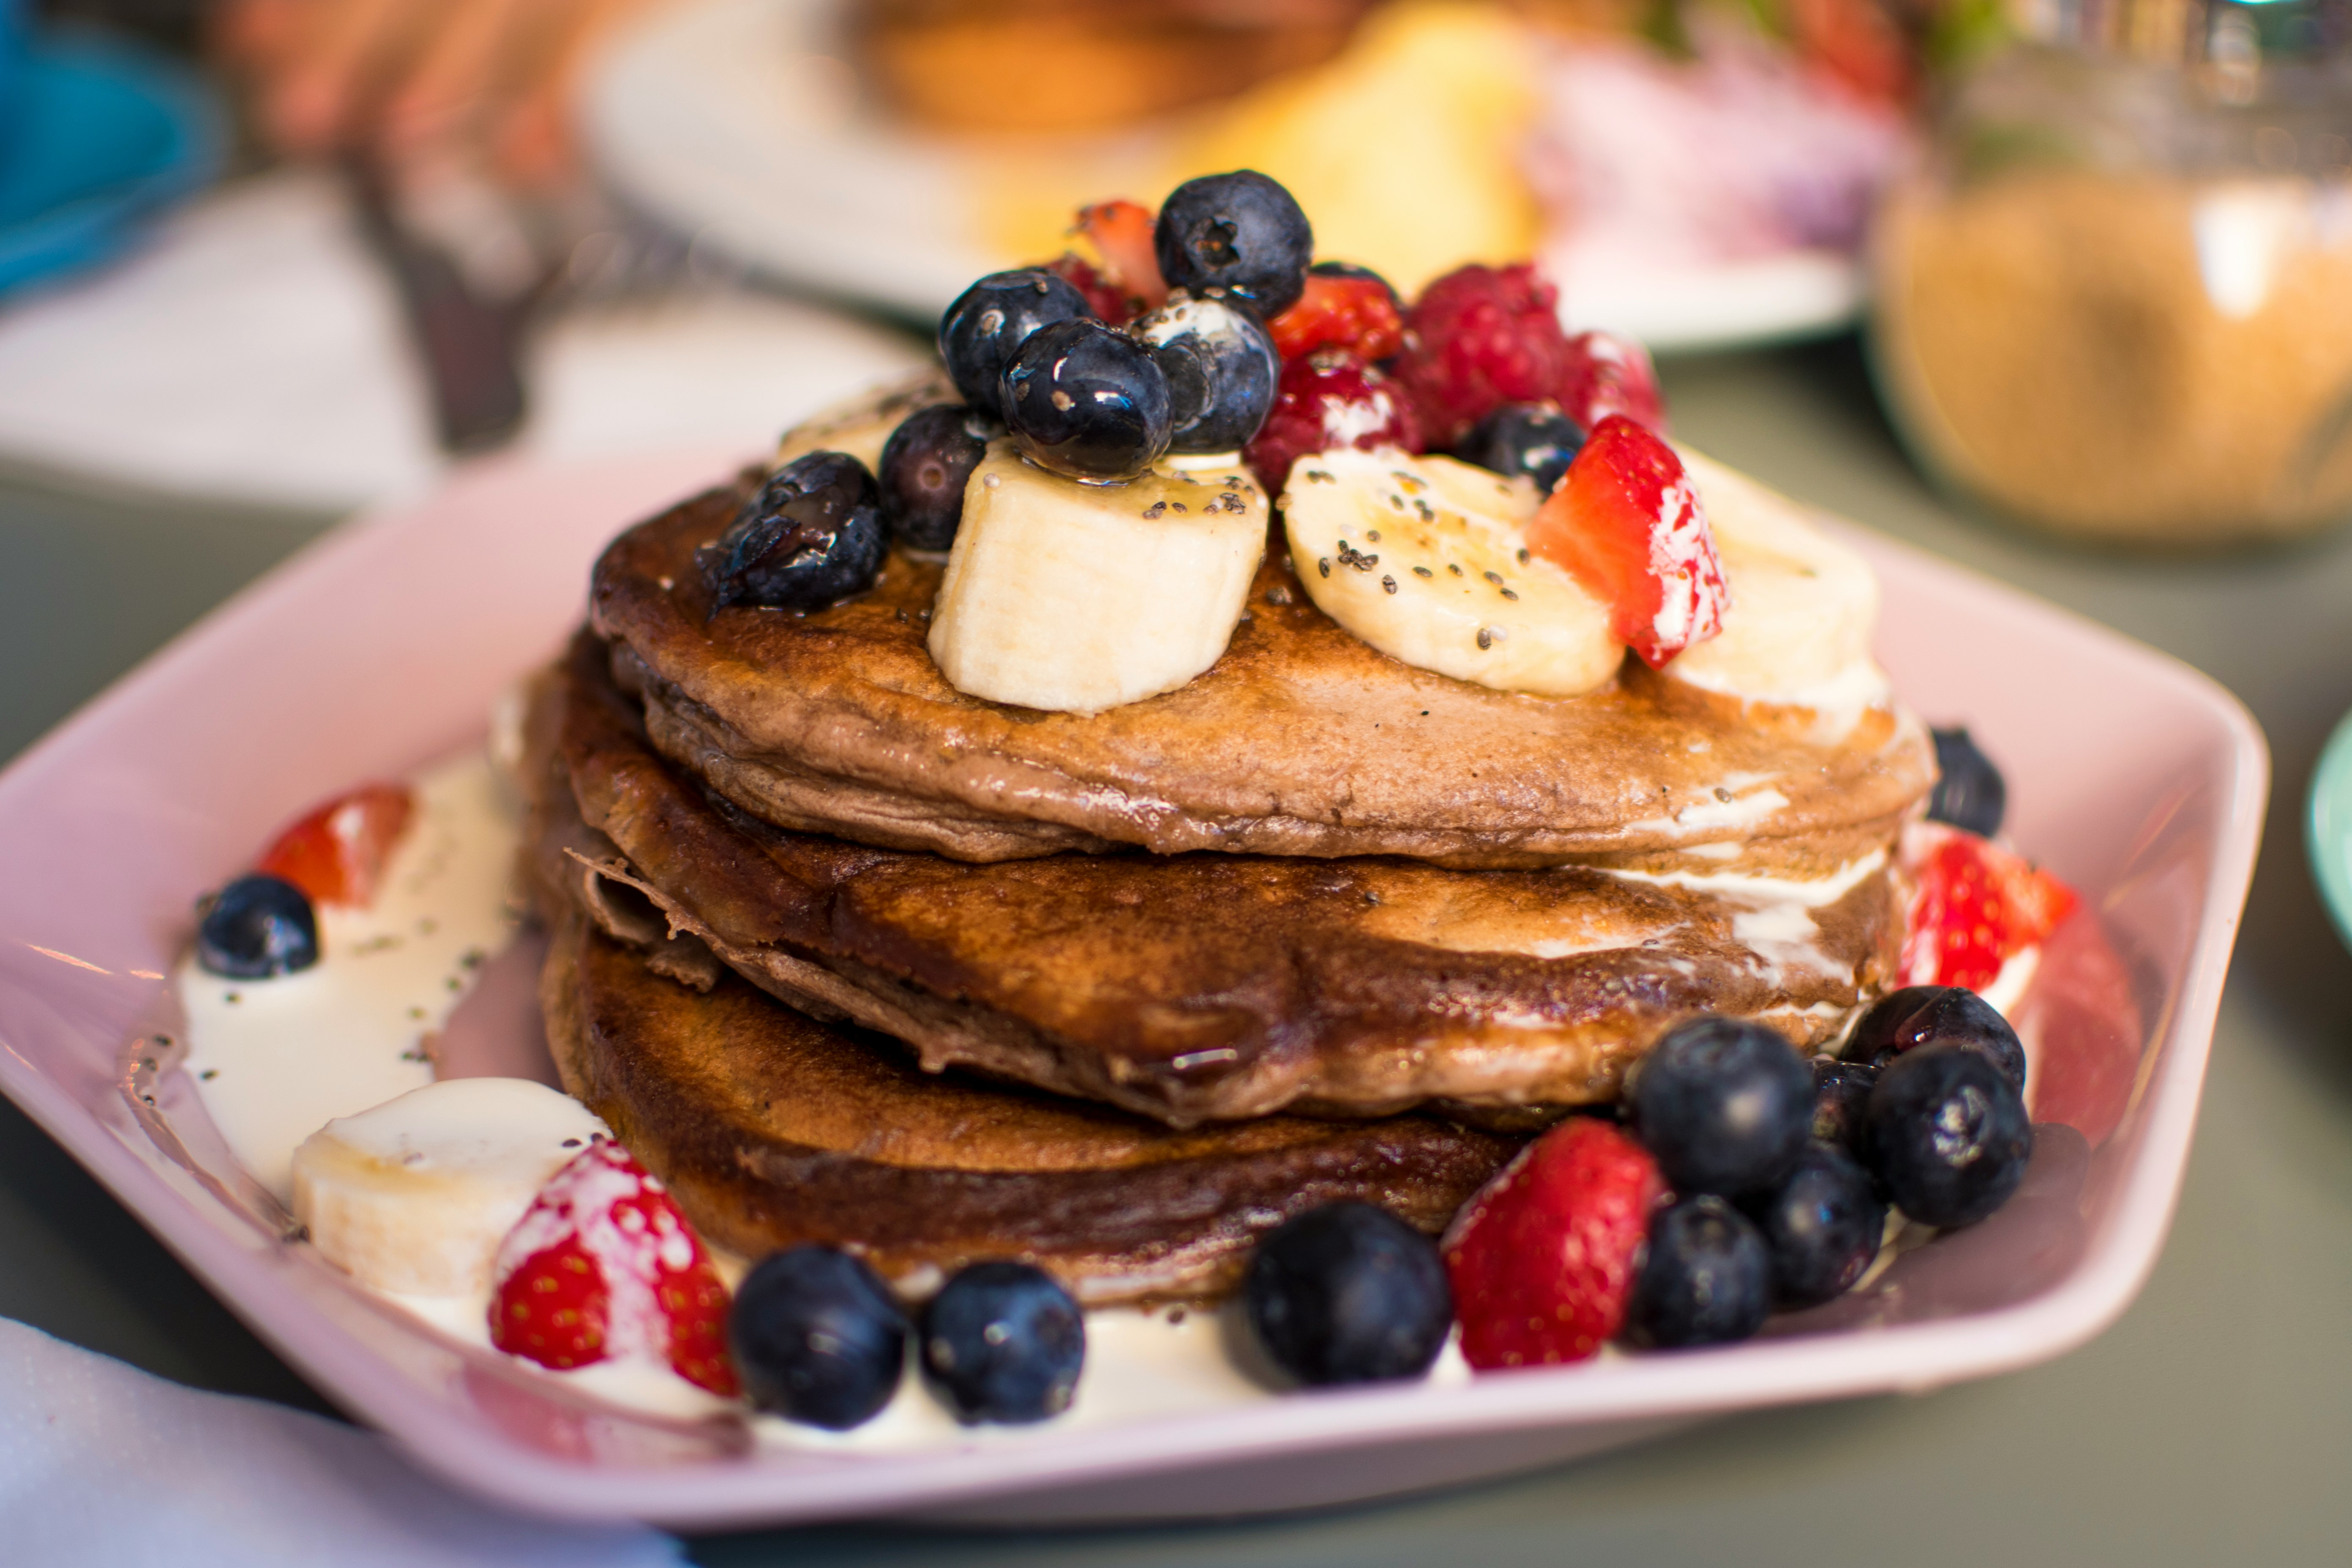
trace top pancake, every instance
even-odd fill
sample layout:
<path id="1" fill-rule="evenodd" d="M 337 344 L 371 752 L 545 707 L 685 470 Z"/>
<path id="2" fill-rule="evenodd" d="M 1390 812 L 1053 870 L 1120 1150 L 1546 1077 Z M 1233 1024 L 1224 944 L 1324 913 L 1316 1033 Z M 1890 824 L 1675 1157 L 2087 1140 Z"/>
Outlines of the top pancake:
<path id="1" fill-rule="evenodd" d="M 1531 868 L 1599 856 L 1811 836 L 1895 821 L 1927 791 L 1933 753 L 1917 721 L 1889 709 L 1871 709 L 1844 735 L 1825 739 L 1811 710 L 1739 701 L 1656 675 L 1632 659 L 1606 688 L 1568 700 L 1501 692 L 1420 670 L 1376 651 L 1313 607 L 1278 548 L 1270 552 L 1226 654 L 1181 689 L 1089 716 L 1013 708 L 964 696 L 946 684 L 925 645 L 941 567 L 894 552 L 872 591 L 851 603 L 804 614 L 735 606 L 717 612 L 692 554 L 724 531 L 750 492 L 741 485 L 709 491 L 625 532 L 593 573 L 592 624 L 616 647 L 615 675 L 643 696 L 655 744 L 744 810 L 779 826 L 983 862 L 1126 844 L 1165 854 L 1203 850 L 1305 857 L 1402 855 L 1462 868 Z"/>

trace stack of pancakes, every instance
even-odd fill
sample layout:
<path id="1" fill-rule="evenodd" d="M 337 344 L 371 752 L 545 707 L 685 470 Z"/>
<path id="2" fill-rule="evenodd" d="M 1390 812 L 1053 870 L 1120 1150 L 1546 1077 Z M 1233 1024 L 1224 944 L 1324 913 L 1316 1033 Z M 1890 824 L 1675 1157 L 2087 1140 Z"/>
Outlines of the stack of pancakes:
<path id="1" fill-rule="evenodd" d="M 713 605 L 696 561 L 750 495 L 749 482 L 697 498 L 621 535 L 595 569 L 589 626 L 538 686 L 528 734 L 534 865 L 557 939 L 542 988 L 563 1081 L 668 1184 L 709 1239 L 749 1256 L 810 1240 L 857 1247 L 895 1278 L 1010 1255 L 1055 1269 L 1087 1301 L 1213 1296 L 1232 1284 L 1254 1238 L 1291 1214 L 1340 1197 L 1368 1198 L 1433 1231 L 1510 1155 L 1524 1130 L 1616 1094 L 1627 1069 L 1674 1023 L 1704 1012 L 1762 1019 L 1802 1046 L 1827 1040 L 1892 977 L 1903 931 L 1891 845 L 1933 779 L 1925 732 L 1889 705 L 1829 728 L 1813 710 L 1741 702 L 1628 665 L 1609 688 L 1568 700 L 1501 693 L 1412 668 L 1371 649 L 1313 607 L 1276 548 L 1223 658 L 1180 690 L 1090 716 L 1010 709 L 954 691 L 925 650 L 940 563 L 893 552 L 868 595 L 807 615 Z"/>

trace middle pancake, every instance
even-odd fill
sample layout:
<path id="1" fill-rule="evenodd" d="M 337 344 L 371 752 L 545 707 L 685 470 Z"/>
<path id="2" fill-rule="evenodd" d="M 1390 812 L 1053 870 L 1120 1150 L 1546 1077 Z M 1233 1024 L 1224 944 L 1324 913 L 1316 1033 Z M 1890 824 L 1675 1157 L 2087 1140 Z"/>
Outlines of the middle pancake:
<path id="1" fill-rule="evenodd" d="M 568 779 L 583 829 L 572 848 L 584 879 L 633 886 L 743 975 L 791 1003 L 897 1036 L 933 1068 L 958 1065 L 1114 1104 L 1181 1126 L 1291 1110 L 1361 1117 L 1430 1103 L 1494 1114 L 1613 1099 L 1627 1069 L 1675 1022 L 1703 1013 L 1759 1018 L 1806 1046 L 1825 1038 L 1894 972 L 1902 914 L 1883 847 L 1864 837 L 1823 841 L 1814 868 L 1771 876 L 1572 868 L 1534 871 L 1456 871 L 1387 858 L 1307 860 L 1219 855 L 1066 855 L 981 866 L 783 831 L 754 820 L 680 773 L 647 742 L 641 709 L 611 681 L 606 648 L 585 635 L 541 691 L 534 722 Z"/>

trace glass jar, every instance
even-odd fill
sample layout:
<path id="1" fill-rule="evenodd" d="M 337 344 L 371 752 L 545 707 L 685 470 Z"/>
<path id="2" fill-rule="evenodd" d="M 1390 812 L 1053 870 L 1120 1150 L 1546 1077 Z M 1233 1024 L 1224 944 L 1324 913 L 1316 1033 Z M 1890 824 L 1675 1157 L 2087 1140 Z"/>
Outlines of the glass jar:
<path id="1" fill-rule="evenodd" d="M 1937 478 L 2011 514 L 2070 533 L 2116 540 L 2200 544 L 2295 534 L 2352 514 L 2352 76 L 2345 65 L 2352 0 L 2024 0 L 2032 9 L 2011 19 L 2024 38 L 1955 79 L 1943 100 L 1928 155 L 1884 204 L 1873 236 L 1873 360 L 1882 395 L 1915 456 Z"/>

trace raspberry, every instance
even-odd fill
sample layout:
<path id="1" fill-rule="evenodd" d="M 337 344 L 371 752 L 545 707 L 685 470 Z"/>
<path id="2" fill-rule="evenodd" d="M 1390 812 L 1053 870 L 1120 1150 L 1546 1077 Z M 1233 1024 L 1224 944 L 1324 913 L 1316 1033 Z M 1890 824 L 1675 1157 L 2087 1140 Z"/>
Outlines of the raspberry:
<path id="1" fill-rule="evenodd" d="M 1100 319 L 1114 325 L 1122 324 L 1142 310 L 1140 302 L 1108 280 L 1094 266 L 1074 253 L 1066 253 L 1044 266 L 1045 269 L 1059 276 L 1077 289 L 1090 309 Z"/>
<path id="2" fill-rule="evenodd" d="M 1278 495 L 1298 457 L 1337 447 L 1372 448 L 1390 445 L 1416 454 L 1424 449 L 1416 408 L 1398 384 L 1354 354 L 1337 349 L 1324 349 L 1284 365 L 1271 410 L 1244 452 L 1245 461 L 1269 495 Z"/>
<path id="3" fill-rule="evenodd" d="M 1429 283 L 1409 315 L 1397 373 L 1418 402 L 1433 441 L 1444 447 L 1455 444 L 1481 419 L 1502 404 L 1558 400 L 1573 417 L 1576 411 L 1560 395 L 1570 381 L 1573 362 L 1556 314 L 1557 291 L 1526 263 L 1497 268 L 1472 264 Z"/>
<path id="4" fill-rule="evenodd" d="M 1665 428 L 1664 408 L 1654 366 L 1646 351 L 1635 341 L 1602 331 L 1586 331 L 1568 341 L 1569 368 L 1557 398 L 1562 410 L 1588 430 L 1612 415 L 1622 416 L 1662 434 Z"/>

